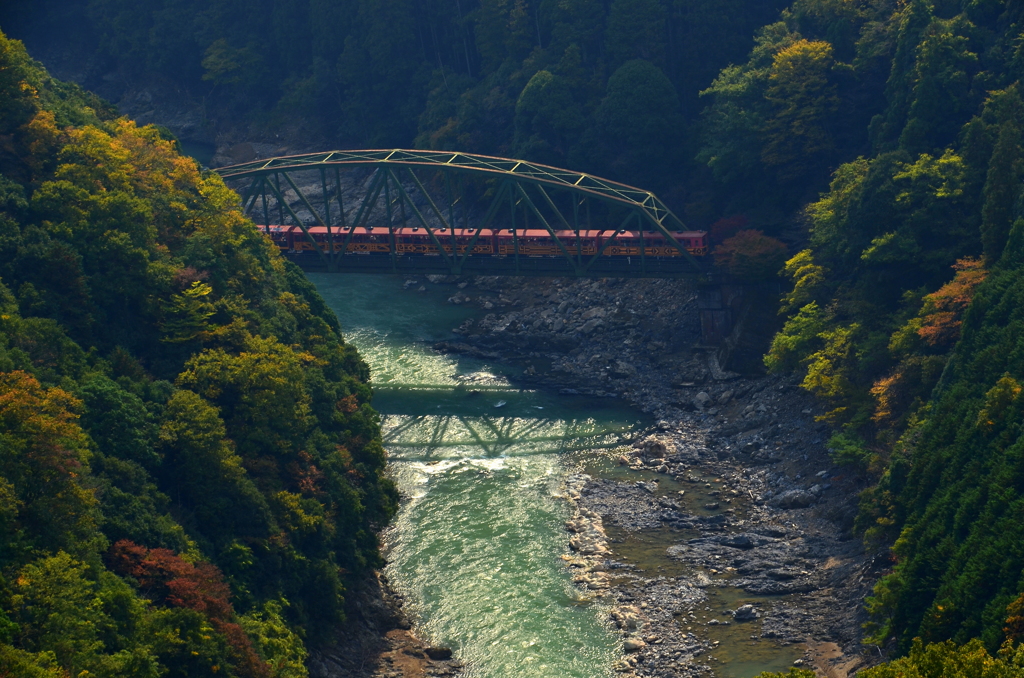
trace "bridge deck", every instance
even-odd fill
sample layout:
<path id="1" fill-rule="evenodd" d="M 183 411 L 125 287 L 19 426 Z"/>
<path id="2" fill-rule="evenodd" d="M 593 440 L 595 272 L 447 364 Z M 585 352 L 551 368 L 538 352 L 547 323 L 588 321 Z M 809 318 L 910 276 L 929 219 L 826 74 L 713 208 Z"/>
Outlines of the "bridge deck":
<path id="1" fill-rule="evenodd" d="M 710 272 L 710 266 L 700 269 L 689 266 L 681 266 L 678 259 L 648 257 L 642 261 L 640 257 L 606 257 L 596 262 L 581 276 L 566 257 L 555 257 L 469 256 L 461 267 L 461 275 L 499 275 L 533 277 L 652 278 L 693 278 Z M 453 272 L 440 256 L 408 255 L 397 256 L 356 254 L 336 255 L 332 261 L 323 259 L 314 252 L 286 253 L 287 258 L 304 270 L 313 272 L 356 273 L 391 273 L 407 275 L 448 275 Z"/>
<path id="2" fill-rule="evenodd" d="M 371 273 L 597 277 L 691 278 L 706 275 L 710 266 L 706 256 L 706 233 L 691 231 L 651 192 L 592 175 L 518 160 L 452 152 L 392 149 L 339 151 L 269 159 L 215 170 L 227 181 L 247 181 L 241 208 L 269 231 L 289 223 L 302 231 L 301 247 L 289 236 L 277 245 L 288 252 L 286 256 L 306 270 Z M 457 245 L 470 252 L 465 256 L 400 253 L 395 239 L 411 227 L 431 252 L 439 252 L 448 237 L 456 250 L 456 231 L 468 242 Z M 388 253 L 349 253 L 353 236 L 384 228 Z M 517 254 L 510 255 L 496 244 L 489 254 L 474 247 L 482 233 L 510 233 Z M 527 256 L 519 249 L 518 238 L 542 240 L 564 256 Z M 371 168 L 370 176 L 343 184 L 341 170 Z M 330 254 L 332 229 L 343 254 Z M 650 255 L 671 248 L 673 256 Z M 686 236 L 698 235 L 699 244 Z M 581 250 L 581 238 L 590 241 Z"/>

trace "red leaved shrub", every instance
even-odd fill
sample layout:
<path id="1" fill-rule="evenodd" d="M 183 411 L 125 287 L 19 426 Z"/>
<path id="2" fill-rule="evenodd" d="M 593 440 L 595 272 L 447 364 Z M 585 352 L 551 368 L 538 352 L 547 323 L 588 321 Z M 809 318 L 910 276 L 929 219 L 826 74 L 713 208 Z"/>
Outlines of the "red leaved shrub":
<path id="1" fill-rule="evenodd" d="M 196 611 L 207 617 L 215 629 L 226 637 L 230 650 L 231 658 L 239 675 L 254 678 L 270 678 L 271 668 L 257 654 L 244 630 L 234 620 L 235 612 L 229 600 L 231 592 L 219 569 L 210 563 L 202 562 L 195 564 L 182 559 L 170 549 L 149 549 L 127 540 L 115 542 L 108 554 L 108 561 L 112 571 L 134 578 L 138 583 L 140 592 L 155 602 Z"/>
<path id="2" fill-rule="evenodd" d="M 709 231 L 709 237 L 713 243 L 719 244 L 732 237 L 747 227 L 748 221 L 747 217 L 743 215 L 735 215 L 720 219 L 711 225 Z"/>
<path id="3" fill-rule="evenodd" d="M 781 241 L 765 235 L 760 230 L 743 230 L 719 245 L 714 251 L 715 263 L 723 267 L 739 279 L 750 281 L 758 281 L 769 280 L 778 274 L 787 258 L 787 248 Z"/>
<path id="4" fill-rule="evenodd" d="M 957 261 L 953 268 L 957 271 L 953 279 L 935 292 L 924 297 L 925 304 L 922 310 L 922 324 L 918 331 L 919 336 L 932 346 L 949 348 L 959 339 L 963 313 L 969 305 L 977 288 L 987 276 L 983 260 L 966 258 Z"/>

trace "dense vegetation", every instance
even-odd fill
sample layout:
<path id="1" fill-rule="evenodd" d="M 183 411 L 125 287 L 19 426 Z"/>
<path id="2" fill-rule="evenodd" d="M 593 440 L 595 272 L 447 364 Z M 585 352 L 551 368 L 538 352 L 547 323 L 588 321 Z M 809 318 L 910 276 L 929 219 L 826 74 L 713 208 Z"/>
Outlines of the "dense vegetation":
<path id="1" fill-rule="evenodd" d="M 0 12 L 28 36 L 65 35 L 133 82 L 160 82 L 208 101 L 210 114 L 274 131 L 301 111 L 309 132 L 344 147 L 411 145 L 516 156 L 588 170 L 660 191 L 691 224 L 711 227 L 719 261 L 746 278 L 763 278 L 781 266 L 790 286 L 781 301 L 785 323 L 765 361 L 771 370 L 796 373 L 827 406 L 834 460 L 873 479 L 856 526 L 876 548 L 893 545 L 894 567 L 871 599 L 872 639 L 910 655 L 874 675 L 1010 675 L 1020 670 L 1021 654 L 998 648 L 1024 638 L 1024 396 L 1024 98 L 1024 8 L 1001 0 L 795 0 L 790 4 L 744 0 L 373 0 L 253 2 L 181 0 L 142 4 L 118 0 L 43 0 Z M 120 580 L 157 603 L 145 615 L 186 609 L 164 581 L 228 582 L 238 610 L 207 614 L 223 637 L 279 619 L 309 630 L 309 620 L 338 617 L 303 588 L 336 566 L 355 570 L 374 558 L 367 526 L 387 515 L 390 503 L 359 366 L 314 295 L 247 230 L 223 188 L 177 156 L 157 132 L 112 119 L 102 103 L 40 74 L 22 56 L 0 102 L 2 153 L 3 267 L 7 389 L 46 415 L 18 436 L 57 435 L 79 469 L 61 501 L 98 499 L 88 511 L 17 494 L 16 474 L 42 477 L 42 470 L 4 470 L 5 521 L 56 521 L 90 551 L 16 541 L 2 553 L 22 553 L 3 569 L 7 582 L 35 581 L 49 558 L 74 557 L 97 592 Z M 4 610 L 27 595 L 8 582 Z M 99 413 L 115 410 L 131 424 L 118 428 Z M 18 629 L 37 623 L 10 617 Z"/>
<path id="2" fill-rule="evenodd" d="M 829 166 L 828 155 L 862 153 L 833 170 L 829 189 L 805 208 L 808 244 L 784 265 L 793 288 L 782 300 L 786 323 L 766 359 L 770 369 L 802 373 L 804 386 L 829 405 L 825 417 L 838 430 L 830 443 L 836 460 L 874 475 L 880 483 L 864 496 L 860 526 L 871 540 L 894 541 L 895 571 L 880 583 L 870 604 L 876 622 L 872 639 L 909 651 L 913 639 L 966 641 L 979 636 L 992 651 L 1015 634 L 1008 620 L 1024 588 L 1023 469 L 1016 443 L 1024 413 L 1016 406 L 1022 370 L 1018 319 L 1024 227 L 1021 196 L 1023 106 L 1018 85 L 1022 17 L 1013 3 L 874 3 L 861 6 L 799 0 L 779 24 L 765 28 L 749 63 L 724 72 L 715 83 L 705 156 L 724 181 L 754 180 L 761 188 L 815 180 Z M 729 141 L 744 134 L 761 152 L 743 154 Z M 841 106 L 873 91 L 863 106 Z M 774 92 L 791 93 L 773 104 Z"/>
<path id="3" fill-rule="evenodd" d="M 1024 646 L 1018 646 L 1015 650 L 1012 644 L 1007 643 L 994 655 L 989 653 L 980 641 L 975 640 L 961 646 L 948 641 L 926 645 L 916 640 L 907 656 L 858 672 L 858 678 L 1017 678 L 1024 669 Z M 786 673 L 762 673 L 754 678 L 814 678 L 817 674 L 812 670 L 792 668 Z"/>
<path id="4" fill-rule="evenodd" d="M 580 168 L 652 188 L 681 190 L 695 150 L 693 129 L 701 107 L 699 95 L 722 67 L 745 58 L 754 29 L 774 18 L 784 0 L 255 0 L 162 0 L 143 4 L 122 0 L 39 0 L 0 7 L 0 22 L 14 36 L 62 51 L 76 44 L 82 59 L 97 55 L 98 77 L 116 70 L 129 87 L 157 83 L 205 102 L 212 119 L 250 123 L 267 132 L 302 124 L 307 139 L 320 137 L 328 145 L 363 148 L 412 146 L 503 155 Z"/>
<path id="5" fill-rule="evenodd" d="M 56 82 L 16 42 L 0 38 L 0 676 L 304 676 L 306 648 L 343 619 L 344 590 L 362 570 L 380 564 L 374 529 L 391 516 L 395 493 L 382 475 L 384 459 L 364 363 L 340 337 L 337 321 L 305 280 L 239 212 L 238 197 L 152 128 L 139 128 L 76 87 Z"/>

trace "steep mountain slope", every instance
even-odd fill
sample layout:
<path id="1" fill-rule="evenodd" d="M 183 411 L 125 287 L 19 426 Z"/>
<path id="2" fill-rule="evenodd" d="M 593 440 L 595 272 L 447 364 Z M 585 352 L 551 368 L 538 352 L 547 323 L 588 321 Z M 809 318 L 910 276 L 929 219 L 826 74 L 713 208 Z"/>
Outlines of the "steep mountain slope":
<path id="1" fill-rule="evenodd" d="M 380 563 L 375 531 L 393 512 L 396 494 L 383 474 L 384 457 L 365 367 L 312 287 L 240 213 L 237 197 L 154 129 L 116 118 L 99 99 L 51 79 L 18 43 L 0 35 L 0 526 L 0 672 L 12 675 L 193 676 L 304 676 L 305 639 L 316 643 L 341 620 L 345 586 L 355 574 Z"/>

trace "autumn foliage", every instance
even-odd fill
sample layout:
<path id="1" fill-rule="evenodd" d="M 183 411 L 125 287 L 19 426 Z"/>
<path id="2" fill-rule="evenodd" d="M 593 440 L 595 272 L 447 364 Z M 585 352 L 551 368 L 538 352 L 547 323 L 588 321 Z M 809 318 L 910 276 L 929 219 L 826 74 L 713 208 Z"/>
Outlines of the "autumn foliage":
<path id="1" fill-rule="evenodd" d="M 780 272 L 786 259 L 787 252 L 786 247 L 781 241 L 765 235 L 761 230 L 743 230 L 726 240 L 713 251 L 716 264 L 723 267 L 738 278 L 748 281 L 761 281 L 773 278 Z"/>
<path id="2" fill-rule="evenodd" d="M 709 229 L 709 237 L 712 243 L 722 243 L 748 227 L 748 218 L 741 214 L 722 218 L 712 224 Z"/>
<path id="3" fill-rule="evenodd" d="M 1004 629 L 1007 639 L 1016 642 L 1024 640 L 1024 596 L 1023 594 L 1007 607 L 1008 616 L 1006 620 L 1006 626 Z"/>
<path id="4" fill-rule="evenodd" d="M 271 675 L 269 666 L 259 657 L 242 628 L 235 620 L 235 612 L 230 602 L 231 591 L 218 568 L 207 562 L 190 563 L 168 549 L 148 549 L 126 539 L 114 544 L 107 557 L 112 571 L 134 578 L 138 583 L 140 592 L 157 603 L 194 610 L 206 616 L 217 631 L 224 634 L 231 649 L 231 655 L 240 676 L 263 678 Z"/>
<path id="5" fill-rule="evenodd" d="M 953 267 L 956 271 L 954 279 L 934 292 L 924 297 L 925 303 L 921 315 L 921 324 L 917 331 L 918 335 L 931 346 L 951 347 L 959 337 L 963 314 L 973 298 L 978 286 L 985 280 L 987 272 L 981 259 L 964 258 L 959 260 Z"/>
<path id="6" fill-rule="evenodd" d="M 310 284 L 241 213 L 237 195 L 179 151 L 165 129 L 137 125 L 73 85 L 53 81 L 19 43 L 0 34 L 0 674 L 132 678 L 305 678 L 306 643 L 332 637 L 344 616 L 344 593 L 354 578 L 381 563 L 375 529 L 389 519 L 398 498 L 387 477 L 377 415 L 369 406 L 368 368 L 341 336 L 336 318 Z"/>

